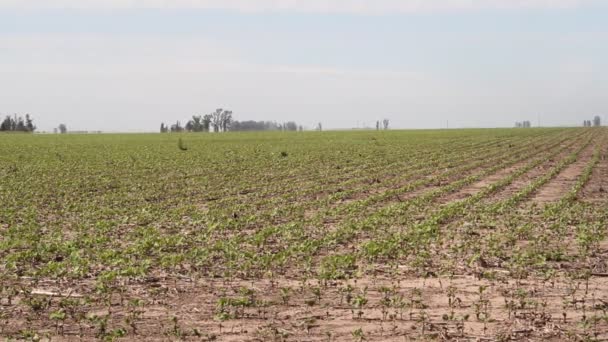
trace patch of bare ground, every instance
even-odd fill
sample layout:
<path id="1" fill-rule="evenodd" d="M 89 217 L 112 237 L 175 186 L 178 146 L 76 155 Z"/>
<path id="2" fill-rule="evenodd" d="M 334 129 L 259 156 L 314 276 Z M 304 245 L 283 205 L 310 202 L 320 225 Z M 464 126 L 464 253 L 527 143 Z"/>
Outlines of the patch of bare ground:
<path id="1" fill-rule="evenodd" d="M 408 201 L 424 195 L 467 176 L 481 171 L 490 166 L 482 165 L 473 168 L 461 174 L 453 175 L 437 181 L 420 185 L 410 190 L 405 190 L 400 193 L 395 193 L 394 195 L 370 204 L 363 209 L 366 212 L 361 214 L 364 217 L 371 215 L 382 208 L 390 205 Z M 363 192 L 359 192 L 346 199 L 342 199 L 329 206 L 330 210 L 341 206 L 345 206 L 357 201 L 361 201 L 405 186 L 410 183 L 420 180 L 420 177 L 415 177 L 397 184 L 392 188 L 388 188 L 384 187 Z M 323 223 L 326 227 L 325 231 L 331 232 L 335 230 L 342 218 L 323 215 Z M 324 213 L 321 209 L 312 209 L 304 212 L 304 219 L 309 220 Z M 429 179 L 441 174 L 437 171 L 432 174 L 424 176 Z"/>
<path id="2" fill-rule="evenodd" d="M 603 149 L 598 164 L 596 165 L 588 182 L 583 189 L 580 195 L 580 199 L 585 202 L 602 202 L 608 200 L 608 147 Z"/>
<path id="3" fill-rule="evenodd" d="M 84 307 L 84 317 L 80 322 L 70 315 L 60 322 L 49 319 L 49 313 L 57 310 L 62 298 L 41 294 L 29 295 L 50 305 L 34 313 L 20 294 L 12 306 L 2 303 L 3 314 L 8 318 L 2 327 L 2 336 L 18 336 L 25 331 L 35 331 L 40 336 L 49 335 L 54 340 L 90 340 L 121 332 L 129 340 L 163 341 L 168 340 L 275 341 L 398 341 L 414 339 L 464 340 L 531 339 L 565 338 L 568 334 L 593 336 L 598 339 L 608 338 L 608 322 L 601 320 L 582 326 L 583 317 L 601 316 L 608 305 L 608 282 L 599 278 L 591 278 L 588 283 L 573 284 L 569 279 L 557 277 L 550 282 L 532 278 L 517 282 L 509 279 L 481 280 L 471 276 L 420 278 L 403 275 L 389 275 L 377 277 L 364 277 L 355 281 L 340 280 L 323 284 L 313 281 L 300 281 L 293 279 L 222 281 L 206 278 L 195 280 L 161 279 L 127 285 L 120 296 L 116 293 L 109 302 L 91 302 Z M 141 306 L 134 310 L 119 302 L 128 303 L 135 299 L 141 300 Z M 88 286 L 81 291 L 94 291 Z"/>
<path id="4" fill-rule="evenodd" d="M 371 186 L 358 189 L 344 198 L 342 198 L 332 203 L 326 208 L 314 208 L 305 210 L 303 216 L 304 220 L 309 220 L 323 214 L 327 211 L 335 210 L 340 207 L 344 207 L 354 202 L 366 200 L 375 196 L 379 196 L 389 191 L 395 190 L 405 186 L 410 183 L 417 181 L 424 177 L 424 176 L 416 174 L 416 172 L 412 172 L 414 175 L 398 182 L 394 182 L 392 178 L 386 178 L 382 179 L 376 178 L 369 180 L 366 184 Z M 423 187 L 414 190 L 405 192 L 394 196 L 395 200 L 403 201 L 409 198 L 412 198 L 422 193 L 426 190 L 427 186 L 421 186 Z M 371 205 L 365 209 L 370 213 L 379 206 L 372 207 Z M 334 223 L 335 219 L 325 217 L 323 221 L 330 221 L 330 223 Z"/>
<path id="5" fill-rule="evenodd" d="M 483 164 L 469 169 L 458 174 L 451 175 L 448 177 L 429 184 L 424 185 L 411 191 L 396 195 L 389 200 L 392 202 L 402 202 L 419 197 L 445 186 L 465 178 L 482 172 L 494 166 L 494 165 Z M 445 203 L 468 196 L 459 197 L 455 194 L 459 194 L 463 191 L 470 191 L 473 195 L 476 191 L 471 189 L 475 188 L 478 191 L 486 185 L 491 183 L 494 175 L 495 176 L 499 177 L 500 172 L 518 168 L 521 165 L 525 163 L 525 161 L 520 161 L 511 166 L 499 171 L 491 176 L 488 177 L 473 185 L 465 187 L 466 190 L 462 189 L 452 193 L 445 194 L 441 194 L 435 200 L 436 203 Z M 386 205 L 386 203 L 379 203 L 374 205 L 374 208 Z M 426 176 L 430 178 L 437 175 L 435 174 Z"/>
<path id="6" fill-rule="evenodd" d="M 524 160 L 500 170 L 484 178 L 477 182 L 463 188 L 459 190 L 442 197 L 437 200 L 438 203 L 445 204 L 453 201 L 462 200 L 475 195 L 484 188 L 490 185 L 499 181 L 515 171 L 530 161 Z"/>
<path id="7" fill-rule="evenodd" d="M 357 193 L 332 205 L 333 208 L 338 205 L 345 204 L 377 195 L 380 195 L 389 191 L 396 190 L 405 187 L 409 184 L 422 179 L 431 179 L 437 177 L 441 178 L 433 183 L 427 183 L 413 189 L 396 195 L 389 199 L 401 202 L 417 197 L 428 191 L 435 189 L 461 179 L 466 176 L 475 174 L 495 165 L 484 164 L 485 159 L 479 158 L 477 159 L 468 161 L 470 168 L 465 165 L 458 165 L 466 167 L 461 173 L 453 174 L 446 177 L 442 177 L 455 167 L 454 165 L 437 168 L 425 174 L 419 174 L 419 172 L 412 172 L 414 175 L 407 177 L 393 175 L 396 180 L 374 178 L 370 180 L 370 185 L 378 185 L 371 187 L 360 193 Z M 489 151 L 486 157 L 497 158 L 497 151 Z M 377 203 L 374 208 L 382 206 L 382 203 Z M 506 150 L 502 152 L 508 153 L 510 151 Z M 472 165 L 477 163 L 479 165 Z"/>
<path id="8" fill-rule="evenodd" d="M 499 170 L 492 174 L 474 183 L 438 199 L 437 202 L 441 204 L 446 204 L 453 201 L 462 200 L 475 195 L 486 187 L 503 179 L 519 169 L 529 163 L 529 158 L 518 162 L 503 169 Z"/>
<path id="9" fill-rule="evenodd" d="M 532 183 L 539 178 L 543 176 L 559 163 L 563 159 L 567 157 L 575 149 L 575 145 L 566 149 L 554 157 L 530 170 L 521 176 L 515 179 L 504 188 L 490 196 L 482 200 L 483 203 L 491 203 L 501 201 L 509 198 Z"/>
<path id="10" fill-rule="evenodd" d="M 559 201 L 574 185 L 592 158 L 595 148 L 593 144 L 591 144 L 583 150 L 576 161 L 568 166 L 553 179 L 539 189 L 531 199 L 532 203 L 542 204 Z"/>
<path id="11" fill-rule="evenodd" d="M 434 198 L 433 203 L 442 205 L 472 196 L 487 186 L 497 182 L 529 163 L 529 159 L 524 159 L 503 168 L 473 184 L 465 187 L 452 193 L 440 193 L 438 197 Z M 364 209 L 371 215 L 379 208 L 393 203 L 404 202 L 432 192 L 441 187 L 457 181 L 465 177 L 479 173 L 493 166 L 484 164 L 473 168 L 464 173 L 453 175 L 447 179 L 442 180 L 431 184 L 427 184 L 408 192 L 396 195 L 384 201 L 370 205 Z M 317 262 L 329 254 L 351 253 L 357 249 L 351 242 L 334 247 L 331 251 L 321 252 L 312 258 Z M 365 231 L 359 231 L 356 237 L 356 245 L 360 246 L 364 243 L 374 238 L 371 232 Z M 336 219 L 325 217 L 324 222 L 326 232 L 334 232 L 339 226 Z M 424 216 L 414 217 L 419 221 L 423 220 Z M 389 231 L 395 227 L 384 227 Z M 564 151 L 563 156 L 568 155 Z"/>
<path id="12" fill-rule="evenodd" d="M 482 165 L 471 169 L 462 174 L 453 175 L 445 179 L 434 182 L 429 184 L 425 184 L 412 190 L 400 194 L 396 194 L 384 200 L 369 205 L 363 209 L 368 214 L 364 214 L 363 218 L 373 214 L 378 210 L 384 207 L 412 200 L 418 197 L 427 195 L 436 190 L 451 183 L 456 182 L 463 178 L 483 171 L 492 166 L 488 165 Z M 333 232 L 339 227 L 343 220 L 339 218 L 331 217 L 323 217 L 324 232 Z M 354 251 L 356 248 L 353 244 L 347 243 L 335 247 L 329 254 L 337 254 Z M 360 246 L 365 242 L 371 240 L 373 237 L 370 232 L 364 231 L 359 231 L 356 240 L 356 245 Z M 445 194 L 441 193 L 435 200 L 435 202 L 444 203 L 444 199 L 452 196 L 452 194 Z M 325 257 L 328 253 L 321 252 L 314 256 L 314 260 L 320 260 Z M 521 162 L 522 165 L 525 161 L 515 163 L 513 167 L 517 168 Z M 506 168 L 511 170 L 511 167 Z"/>
<path id="13" fill-rule="evenodd" d="M 407 191 L 401 192 L 380 201 L 368 205 L 364 210 L 370 215 L 382 207 L 395 203 L 404 202 L 426 194 L 465 177 L 476 174 L 495 165 L 482 164 L 467 168 L 460 173 L 447 176 L 430 183 L 426 183 Z M 413 177 L 403 177 L 399 182 L 391 182 L 386 179 L 381 179 L 375 178 L 371 180 L 371 185 L 377 185 L 358 192 L 353 193 L 349 197 L 341 199 L 329 206 L 332 209 L 383 194 L 387 192 L 399 189 L 422 179 L 431 179 L 435 177 L 439 177 L 450 170 L 450 168 L 438 169 L 426 175 L 417 175 Z M 496 173 L 460 191 L 446 195 L 441 195 L 436 201 L 440 203 L 446 203 L 455 199 L 459 199 L 467 197 L 479 191 L 484 187 L 500 179 L 526 163 L 528 161 L 520 161 L 505 169 L 497 171 Z M 304 212 L 303 217 L 307 221 L 323 213 L 322 209 L 309 209 Z M 336 228 L 336 222 L 340 218 L 330 217 L 324 217 L 323 222 L 331 232 Z M 460 193 L 468 193 L 468 195 L 463 195 Z"/>

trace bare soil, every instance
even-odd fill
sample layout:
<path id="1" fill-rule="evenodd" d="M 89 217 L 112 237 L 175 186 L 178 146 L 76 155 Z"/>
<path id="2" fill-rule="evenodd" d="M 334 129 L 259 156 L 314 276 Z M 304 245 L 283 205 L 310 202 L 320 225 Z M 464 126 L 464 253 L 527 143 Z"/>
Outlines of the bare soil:
<path id="1" fill-rule="evenodd" d="M 483 200 L 484 203 L 494 203 L 511 197 L 515 194 L 534 182 L 534 181 L 543 176 L 563 159 L 573 152 L 576 147 L 572 146 L 546 162 L 536 167 L 517 178 L 513 182 L 494 194 Z"/>
<path id="2" fill-rule="evenodd" d="M 20 305 L 9 307 L 4 303 L 3 310 L 20 310 L 8 313 L 14 318 L 2 326 L 4 336 L 26 329 L 34 330 L 42 337 L 46 332 L 56 340 L 88 340 L 99 336 L 100 328 L 92 316 L 102 317 L 111 312 L 107 327 L 122 327 L 132 333 L 134 327 L 137 335 L 129 334 L 129 340 L 163 341 L 171 340 L 268 341 L 354 341 L 359 328 L 367 341 L 397 341 L 422 338 L 445 340 L 494 340 L 499 336 L 509 339 L 567 339 L 566 331 L 578 331 L 581 338 L 585 332 L 580 327 L 582 316 L 599 314 L 608 308 L 608 281 L 601 277 L 592 277 L 587 285 L 575 289 L 568 279 L 561 279 L 553 283 L 545 283 L 540 279 L 510 280 L 504 272 L 504 279 L 492 281 L 478 279 L 471 275 L 457 275 L 453 277 L 425 278 L 403 276 L 397 277 L 382 276 L 330 283 L 326 286 L 313 281 L 305 283 L 292 279 L 244 281 L 225 281 L 213 279 L 159 279 L 147 283 L 129 284 L 122 296 L 125 303 L 134 298 L 144 299 L 143 312 L 132 327 L 125 322 L 130 313 L 117 294 L 113 297 L 109 306 L 88 306 L 86 315 L 89 319 L 79 324 L 69 317 L 58 326 L 51 320 L 37 316 Z M 234 318 L 223 322 L 217 318 L 219 297 L 238 298 L 242 287 L 255 290 L 255 300 L 267 303 L 263 306 L 245 308 Z M 383 289 L 396 289 L 390 298 L 402 296 L 407 305 L 402 308 L 382 306 Z M 365 297 L 369 304 L 359 308 L 347 302 L 345 288 L 352 285 L 354 298 L 366 289 Z M 608 325 L 606 321 L 600 321 L 585 330 L 598 339 L 608 338 Z M 50 294 L 64 286 L 50 281 L 40 285 Z M 80 293 L 72 292 L 72 296 L 82 296 L 91 289 L 85 284 L 74 286 Z M 50 301 L 55 307 L 62 298 L 43 295 L 30 296 Z M 584 291 L 595 300 L 587 303 L 575 302 Z M 290 298 L 283 300 L 280 288 L 292 288 Z M 320 299 L 312 292 L 311 288 L 320 288 Z M 522 305 L 521 293 L 527 294 L 524 299 L 528 304 Z M 24 296 L 18 296 L 14 302 L 24 301 Z M 510 310 L 505 303 L 516 302 Z M 575 304 L 564 305 L 571 298 Z"/>
<path id="3" fill-rule="evenodd" d="M 604 150 L 601 154 L 599 162 L 594 169 L 591 177 L 589 181 L 583 189 L 580 196 L 582 201 L 587 202 L 600 202 L 606 200 L 608 197 L 608 150 Z"/>
<path id="4" fill-rule="evenodd" d="M 567 167 L 554 178 L 538 190 L 531 200 L 535 203 L 542 204 L 559 201 L 572 187 L 576 182 L 579 176 L 583 173 L 585 168 L 593 157 L 594 149 L 594 145 L 591 145 L 584 150 L 576 161 Z"/>

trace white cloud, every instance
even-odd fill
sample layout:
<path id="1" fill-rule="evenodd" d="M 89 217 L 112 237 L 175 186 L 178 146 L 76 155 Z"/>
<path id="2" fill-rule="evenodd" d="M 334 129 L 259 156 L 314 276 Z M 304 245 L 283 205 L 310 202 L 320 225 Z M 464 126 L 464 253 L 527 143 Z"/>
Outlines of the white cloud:
<path id="1" fill-rule="evenodd" d="M 600 0 L 0 0 L 0 9 L 14 8 L 19 9 L 49 9 L 58 8 L 81 9 L 131 9 L 148 8 L 171 9 L 221 9 L 248 12 L 284 11 L 291 12 L 375 14 L 390 13 L 409 13 L 443 11 L 463 11 L 493 9 L 571 8 L 604 3 Z"/>

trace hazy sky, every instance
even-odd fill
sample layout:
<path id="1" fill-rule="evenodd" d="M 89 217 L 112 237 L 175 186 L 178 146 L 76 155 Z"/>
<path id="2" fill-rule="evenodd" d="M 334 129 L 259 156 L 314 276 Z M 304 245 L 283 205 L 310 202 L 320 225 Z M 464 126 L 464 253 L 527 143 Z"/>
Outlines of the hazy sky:
<path id="1" fill-rule="evenodd" d="M 393 127 L 412 128 L 445 127 L 448 119 L 451 127 L 512 126 L 516 120 L 530 120 L 535 124 L 539 114 L 546 125 L 577 125 L 597 114 L 608 115 L 608 0 L 193 0 L 0 0 L 0 114 L 31 113 L 40 130 L 49 130 L 64 122 L 71 129 L 118 131 L 157 131 L 161 121 L 169 123 L 221 107 L 233 110 L 236 119 L 296 121 L 310 127 L 320 120 L 328 128 L 372 126 L 377 119 L 389 118 Z"/>

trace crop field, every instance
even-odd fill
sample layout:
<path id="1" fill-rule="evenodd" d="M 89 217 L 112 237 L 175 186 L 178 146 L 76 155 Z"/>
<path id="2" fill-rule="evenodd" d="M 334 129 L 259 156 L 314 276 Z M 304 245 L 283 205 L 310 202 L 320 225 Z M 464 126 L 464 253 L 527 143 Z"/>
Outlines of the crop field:
<path id="1" fill-rule="evenodd" d="M 0 337 L 20 340 L 126 340 L 279 341 L 556 340 L 608 340 L 608 128 L 534 128 L 528 129 L 163 134 L 52 135 L 0 134 Z"/>

